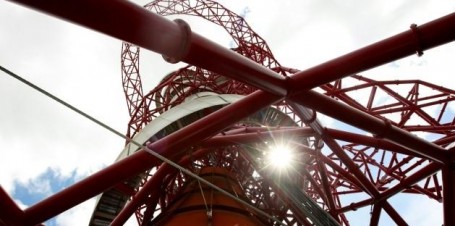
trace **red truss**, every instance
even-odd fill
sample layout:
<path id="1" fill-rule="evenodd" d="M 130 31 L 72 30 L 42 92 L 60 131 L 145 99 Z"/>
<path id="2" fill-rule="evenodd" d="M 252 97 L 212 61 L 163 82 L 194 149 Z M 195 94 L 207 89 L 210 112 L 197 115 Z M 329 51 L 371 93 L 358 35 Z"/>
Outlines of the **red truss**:
<path id="1" fill-rule="evenodd" d="M 96 1 L 84 0 L 63 3 L 57 0 L 38 2 L 22 0 L 18 2 L 63 18 L 126 41 L 121 48 L 122 80 L 130 117 L 127 137 L 133 138 L 161 115 L 182 105 L 188 97 L 205 92 L 221 96 L 238 94 L 245 96 L 239 100 L 202 109 L 182 118 L 159 131 L 144 144 L 150 149 L 168 158 L 196 174 L 205 167 L 222 167 L 232 173 L 245 191 L 245 199 L 253 206 L 265 212 L 285 225 L 350 225 L 347 213 L 363 207 L 371 207 L 370 225 L 378 225 L 381 213 L 385 212 L 398 225 L 408 225 L 399 212 L 390 202 L 390 198 L 400 194 L 423 195 L 443 203 L 445 225 L 455 225 L 453 153 L 455 118 L 449 107 L 454 106 L 455 91 L 421 81 L 376 81 L 356 74 L 360 72 L 455 40 L 455 13 L 420 26 L 411 26 L 410 30 L 304 71 L 282 67 L 273 56 L 265 41 L 250 28 L 245 20 L 217 3 L 208 0 L 186 1 L 155 1 L 142 8 L 127 1 Z M 7 206 L 9 211 L 0 214 L 0 223 L 32 225 L 42 222 L 98 194 L 102 195 L 90 223 L 121 225 L 134 213 L 140 225 L 159 224 L 161 220 L 173 214 L 173 206 L 183 194 L 184 188 L 193 178 L 166 163 L 160 161 L 145 150 L 140 150 L 62 191 L 22 211 L 0 189 L 0 207 Z M 160 53 L 170 61 L 183 61 L 189 65 L 166 76 L 159 85 L 148 93 L 144 94 L 140 75 L 138 46 Z M 171 22 L 153 13 L 164 15 L 180 14 L 198 16 L 223 27 L 238 46 L 230 51 L 194 33 L 183 21 Z M 269 170 L 265 152 L 271 144 L 285 139 L 295 152 L 293 168 L 280 174 Z M 336 120 L 336 129 L 317 120 L 322 114 Z M 264 225 L 278 225 L 264 216 L 254 215 Z M 100 9 L 108 11 L 105 21 L 94 22 L 101 14 Z M 116 18 L 125 18 L 119 26 L 109 23 Z M 138 36 L 149 31 L 150 37 Z M 143 21 L 151 21 L 143 27 Z"/>
<path id="2" fill-rule="evenodd" d="M 348 225 L 348 221 L 343 213 L 348 210 L 354 210 L 360 207 L 374 204 L 374 200 L 352 203 L 341 203 L 340 196 L 365 192 L 355 179 L 347 177 L 349 170 L 335 152 L 342 150 L 349 156 L 349 160 L 358 165 L 364 177 L 374 185 L 378 191 L 383 192 L 396 185 L 402 180 L 431 163 L 420 156 L 410 155 L 408 151 L 395 151 L 389 147 L 371 146 L 376 142 L 369 137 L 336 130 L 330 130 L 333 139 L 344 142 L 335 146 L 336 151 L 327 150 L 323 159 L 315 157 L 312 164 L 308 164 L 300 180 L 309 182 L 304 191 L 320 203 L 324 208 Z M 392 124 L 407 131 L 432 133 L 434 140 L 439 139 L 451 141 L 453 137 L 453 118 L 446 112 L 447 106 L 454 97 L 454 92 L 422 81 L 376 81 L 356 75 L 344 80 L 338 80 L 332 84 L 327 84 L 320 87 L 325 94 L 378 118 L 390 120 Z M 181 103 L 189 96 L 196 93 L 207 91 L 219 93 L 229 93 L 246 95 L 252 92 L 253 88 L 237 81 L 228 79 L 221 75 L 190 65 L 175 72 L 164 78 L 160 85 L 143 97 L 135 94 L 143 87 L 129 87 L 128 84 L 140 84 L 139 67 L 139 48 L 125 42 L 122 53 L 122 62 L 130 62 L 123 65 L 124 87 L 128 103 L 137 102 L 133 112 L 129 106 L 132 117 L 127 135 L 132 137 L 146 124 L 162 113 Z M 199 16 L 225 28 L 238 46 L 235 51 L 275 71 L 279 71 L 284 75 L 298 71 L 282 67 L 274 58 L 268 46 L 248 25 L 243 19 L 217 3 L 209 1 L 155 1 L 146 5 L 147 9 L 162 15 L 181 14 Z M 442 200 L 442 184 L 435 175 L 426 178 L 423 185 L 417 184 L 400 192 L 424 194 L 437 200 Z M 283 216 L 294 211 L 282 208 L 281 218 L 288 224 L 299 222 L 294 214 Z M 256 186 L 256 190 L 260 193 L 249 198 L 252 200 L 271 192 L 270 187 Z M 145 205 L 138 210 L 137 215 L 139 222 L 143 222 L 143 210 L 153 207 Z M 289 109 L 293 119 L 302 122 L 284 102 L 278 106 Z M 359 93 L 366 97 L 363 102 L 356 101 Z M 432 118 L 433 113 L 424 109 L 439 110 L 439 114 Z M 157 209 L 165 209 L 166 202 L 162 201 Z M 404 90 L 409 87 L 409 91 L 399 94 L 393 90 Z M 358 139 L 364 139 L 366 143 L 359 143 Z M 307 136 L 313 141 L 319 138 Z M 409 124 L 413 121 L 424 124 Z M 147 221 L 151 220 L 150 209 Z M 135 56 L 131 60 L 126 56 Z M 278 210 L 280 205 L 274 205 Z M 415 117 L 422 120 L 415 121 Z M 336 169 L 330 167 L 337 165 Z"/>
<path id="3" fill-rule="evenodd" d="M 122 46 L 121 60 L 122 64 L 122 80 L 128 107 L 131 118 L 127 135 L 132 137 L 137 132 L 146 124 L 159 114 L 167 110 L 171 107 L 180 104 L 187 96 L 203 91 L 210 91 L 218 93 L 229 93 L 245 95 L 251 93 L 255 88 L 204 69 L 190 65 L 165 77 L 161 83 L 154 89 L 144 96 L 141 81 L 139 67 L 139 56 L 140 48 L 129 43 L 124 43 Z M 229 34 L 237 46 L 233 50 L 247 57 L 252 60 L 284 75 L 286 74 L 274 57 L 266 43 L 263 39 L 252 30 L 243 18 L 228 10 L 218 3 L 211 1 L 201 1 L 154 1 L 144 6 L 146 9 L 164 16 L 174 14 L 197 16 L 203 18 L 224 28 Z M 191 89 L 183 92 L 183 89 L 188 87 Z M 155 103 L 159 103 L 158 107 Z"/>

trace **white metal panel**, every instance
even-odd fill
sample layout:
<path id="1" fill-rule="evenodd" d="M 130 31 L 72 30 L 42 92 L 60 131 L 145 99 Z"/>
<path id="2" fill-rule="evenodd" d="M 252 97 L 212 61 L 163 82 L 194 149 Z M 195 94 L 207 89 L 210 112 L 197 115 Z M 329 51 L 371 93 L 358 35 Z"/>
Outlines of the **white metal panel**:
<path id="1" fill-rule="evenodd" d="M 243 98 L 243 96 L 231 94 L 213 95 L 209 92 L 203 92 L 201 96 L 193 95 L 191 99 L 165 112 L 156 118 L 151 122 L 144 127 L 133 139 L 138 143 L 143 144 L 158 132 L 168 126 L 172 123 L 184 117 L 193 113 L 209 107 L 229 104 Z M 126 157 L 136 152 L 139 148 L 137 145 L 130 143 L 125 146 L 122 152 L 118 155 L 117 161 Z"/>

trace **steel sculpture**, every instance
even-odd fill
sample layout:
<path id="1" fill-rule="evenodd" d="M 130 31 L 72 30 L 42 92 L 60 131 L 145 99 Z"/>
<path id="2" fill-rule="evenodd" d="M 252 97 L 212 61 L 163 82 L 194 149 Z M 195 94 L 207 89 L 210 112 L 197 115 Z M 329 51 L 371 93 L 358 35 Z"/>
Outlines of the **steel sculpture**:
<path id="1" fill-rule="evenodd" d="M 1 205 L 10 207 L 8 211 L 0 215 L 0 221 L 6 224 L 31 225 L 38 224 L 92 197 L 101 194 L 90 225 L 121 225 L 134 213 L 140 225 L 168 224 L 174 216 L 190 211 L 201 211 L 209 224 L 215 222 L 215 214 L 232 211 L 242 215 L 258 225 L 350 225 L 346 212 L 371 206 L 370 225 L 378 225 L 383 211 L 398 225 L 408 225 L 397 209 L 390 204 L 389 199 L 398 194 L 423 195 L 443 203 L 445 225 L 455 225 L 453 153 L 455 118 L 448 106 L 454 105 L 455 91 L 417 80 L 399 81 L 379 81 L 356 75 L 360 72 L 412 54 L 421 55 L 427 49 L 453 41 L 455 37 L 455 13 L 420 26 L 412 25 L 409 30 L 304 71 L 281 66 L 275 58 L 264 40 L 249 27 L 245 20 L 217 3 L 207 0 L 183 1 L 155 1 L 142 8 L 126 1 L 95 1 L 83 0 L 64 3 L 54 0 L 44 2 L 20 0 L 14 1 L 104 33 L 124 41 L 121 58 L 122 80 L 130 116 L 126 147 L 115 164 L 24 210 L 20 210 L 5 194 L 1 193 Z M 164 77 L 161 83 L 147 94 L 143 91 L 139 66 L 140 47 L 160 53 L 169 62 L 183 61 L 189 65 Z M 237 46 L 232 49 L 226 49 L 191 31 L 190 26 L 182 20 L 170 21 L 158 15 L 180 14 L 198 16 L 225 28 Z M 208 185 L 201 185 L 193 177 L 154 157 L 152 151 L 164 156 L 242 199 L 246 200 L 250 205 L 240 207 L 222 202 L 206 201 L 215 190 Z M 266 157 L 270 145 L 284 141 L 294 149 L 296 156 L 291 170 L 278 174 L 270 171 Z M 326 128 L 316 119 L 319 112 L 361 130 L 357 132 L 344 128 Z M 197 193 L 203 196 L 188 207 L 180 201 L 196 198 L 185 193 Z M 230 181 L 228 187 L 215 178 L 215 174 Z M 120 15 L 126 17 L 120 24 L 112 24 Z M 358 200 L 347 204 L 343 199 L 350 196 Z M 132 140 L 147 146 L 146 150 L 141 150 Z"/>

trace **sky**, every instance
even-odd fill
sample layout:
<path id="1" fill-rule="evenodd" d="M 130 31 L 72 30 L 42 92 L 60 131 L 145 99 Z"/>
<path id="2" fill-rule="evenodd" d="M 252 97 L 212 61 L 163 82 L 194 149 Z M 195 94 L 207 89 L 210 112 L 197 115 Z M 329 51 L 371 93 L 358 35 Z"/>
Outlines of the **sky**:
<path id="1" fill-rule="evenodd" d="M 0 184 L 22 208 L 28 207 L 112 163 L 124 145 L 123 140 L 4 74 L 0 73 Z M 125 131 L 129 119 L 121 83 L 120 64 L 121 41 L 54 18 L 6 1 L 0 1 L 0 65 L 18 74 L 44 89 L 77 107 L 121 132 Z M 238 14 L 245 15 L 247 22 L 265 40 L 280 63 L 285 66 L 300 69 L 305 69 L 408 29 L 411 23 L 421 24 L 455 11 L 455 0 L 423 0 L 403 1 L 317 0 L 291 1 L 249 0 L 245 1 L 220 1 L 224 6 Z M 455 65 L 453 61 L 455 53 L 455 43 L 426 51 L 422 57 L 412 56 L 360 74 L 377 80 L 398 79 L 421 79 L 455 90 Z M 166 74 L 179 66 L 165 63 L 160 55 L 142 50 L 144 90 L 150 90 Z M 440 205 L 431 200 L 424 199 L 417 202 L 425 204 L 432 217 L 423 217 L 414 200 L 403 204 L 400 200 L 394 201 L 408 218 L 410 225 L 435 225 L 440 217 Z M 46 225 L 87 225 L 94 203 L 94 198 L 49 221 Z M 181 17 L 188 21 L 193 30 L 227 47 L 232 43 L 222 29 L 201 20 Z M 362 219 L 354 219 L 352 225 L 363 225 Z M 134 1 L 142 6 L 147 1 Z"/>

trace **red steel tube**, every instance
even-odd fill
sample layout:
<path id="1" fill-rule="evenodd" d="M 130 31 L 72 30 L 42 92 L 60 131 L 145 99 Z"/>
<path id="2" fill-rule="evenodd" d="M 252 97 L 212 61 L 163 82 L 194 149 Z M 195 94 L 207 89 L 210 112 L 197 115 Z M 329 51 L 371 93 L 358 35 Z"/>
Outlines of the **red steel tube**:
<path id="1" fill-rule="evenodd" d="M 379 192 L 372 182 L 367 179 L 366 177 L 360 170 L 357 166 L 341 148 L 335 140 L 326 134 L 322 134 L 322 138 L 325 142 L 340 159 L 346 166 L 352 174 L 354 174 L 366 192 L 372 196 L 372 198 L 379 198 L 380 194 Z M 399 225 L 406 225 L 406 224 L 399 214 L 395 210 L 385 199 L 382 204 L 384 209 L 395 222 Z"/>
<path id="2" fill-rule="evenodd" d="M 271 138 L 278 137 L 293 137 L 291 138 L 315 136 L 315 133 L 311 128 L 307 127 L 294 127 L 296 128 L 283 129 L 266 131 L 253 133 L 249 133 L 230 135 L 218 135 L 213 137 L 206 140 L 199 145 L 202 147 L 218 147 L 239 144 L 245 144 L 259 142 L 263 140 L 267 140 Z"/>
<path id="3" fill-rule="evenodd" d="M 381 196 L 379 200 L 384 200 L 389 198 L 395 195 L 404 190 L 409 188 L 420 181 L 425 180 L 423 179 L 427 178 L 441 170 L 442 166 L 441 164 L 434 162 L 432 162 L 418 171 L 411 175 L 401 180 L 398 184 L 393 187 L 392 187 L 381 193 Z"/>
<path id="4" fill-rule="evenodd" d="M 357 187 L 361 188 L 362 186 L 358 179 L 351 173 L 345 170 L 331 159 L 324 155 L 321 155 L 317 154 L 316 150 L 310 148 L 300 143 L 297 143 L 293 142 L 292 144 L 296 146 L 300 152 L 301 151 L 303 153 L 314 156 L 318 158 L 335 171 L 357 186 Z"/>
<path id="5" fill-rule="evenodd" d="M 312 69 L 301 72 L 285 83 L 285 80 L 266 70 L 259 70 L 257 65 L 241 57 L 239 58 L 226 49 L 214 53 L 221 65 L 214 66 L 208 65 L 197 65 L 202 63 L 196 57 L 210 57 L 213 53 L 207 47 L 214 46 L 198 35 L 193 35 L 192 41 L 196 44 L 189 49 L 190 54 L 184 59 L 198 66 L 207 67 L 219 73 L 245 82 L 270 92 L 281 95 L 286 94 L 286 90 L 296 93 L 310 93 L 303 91 L 345 76 L 392 61 L 419 51 L 452 41 L 455 37 L 455 13 L 419 27 L 413 31 L 408 31 L 358 51 L 341 57 Z M 185 45 L 184 34 L 179 26 L 158 16 L 154 16 L 149 12 L 141 11 L 139 7 L 125 1 L 93 1 L 85 0 L 69 2 L 62 2 L 55 0 L 47 1 L 15 1 L 84 25 L 149 49 L 172 57 L 180 55 L 182 51 L 177 48 Z M 345 106 L 340 108 L 344 113 L 331 109 L 338 116 L 351 124 L 356 124 L 368 131 L 372 130 L 378 133 L 385 131 L 384 136 L 407 147 L 413 147 L 412 150 L 438 162 L 443 162 L 447 160 L 447 154 L 436 146 L 426 143 L 419 139 L 412 139 L 411 135 L 389 126 L 375 118 L 363 117 L 361 124 L 345 118 L 356 118 L 345 113 L 350 110 Z M 65 208 L 54 206 L 68 203 L 66 199 L 74 200 L 68 195 L 60 195 L 70 193 L 75 189 L 72 187 L 48 199 L 24 211 L 28 216 L 38 222 L 48 216 L 51 208 L 46 208 L 46 203 L 59 211 Z M 195 142 L 190 139 L 203 138 L 206 134 L 200 135 L 199 130 L 188 133 L 181 132 L 179 136 L 169 136 L 156 144 L 156 150 L 169 150 L 166 146 L 184 147 Z M 85 196 L 74 193 L 80 200 L 91 196 L 87 196 L 88 190 L 99 192 L 108 187 L 104 182 L 96 189 L 93 183 L 98 181 L 90 177 L 77 187 L 86 191 Z M 129 17 L 134 18 L 127 26 L 120 26 L 114 21 L 118 18 L 124 19 Z M 307 106 L 309 97 L 305 94 L 305 98 L 297 97 L 297 101 Z M 212 122 L 208 120 L 200 120 L 209 127 L 223 123 Z M 104 170 L 96 175 L 105 181 L 109 181 L 100 175 L 115 171 Z M 153 35 L 148 35 L 145 25 L 154 27 Z M 143 161 L 142 168 L 152 162 L 135 157 L 136 161 Z M 118 30 L 114 27 L 132 27 L 132 30 Z M 133 160 L 127 160 L 128 164 L 124 163 L 120 169 L 132 164 Z M 109 14 L 106 20 L 99 19 L 99 15 Z M 84 19 L 88 13 L 94 20 Z M 124 175 L 132 176 L 133 169 Z M 202 131 L 206 132 L 211 131 L 201 126 Z M 106 6 L 109 5 L 110 11 L 105 11 Z M 182 135 L 189 135 L 188 139 Z M 87 183 L 86 187 L 80 185 Z M 424 146 L 416 147 L 423 143 Z M 192 59 L 192 53 L 196 58 Z M 66 204 L 67 208 L 72 205 Z M 364 123 L 374 123 L 369 125 Z M 56 197 L 65 197 L 61 199 Z"/>
<path id="6" fill-rule="evenodd" d="M 455 225 L 455 193 L 454 195 L 455 187 L 455 172 L 453 168 L 453 167 L 448 166 L 444 166 L 442 170 L 443 192 L 443 213 L 444 225 Z"/>
<path id="7" fill-rule="evenodd" d="M 197 34 L 193 33 L 188 55 L 182 60 L 190 64 L 201 67 L 220 74 L 248 84 L 268 92 L 279 95 L 286 95 L 286 78 L 249 59 L 223 47 Z"/>
<path id="8" fill-rule="evenodd" d="M 186 47 L 185 33 L 180 26 L 127 1 L 115 0 L 105 0 L 95 1 L 85 0 L 66 2 L 55 0 L 42 1 L 20 0 L 14 0 L 16 2 L 57 16 L 146 48 L 150 50 L 164 54 L 171 57 L 181 56 L 183 52 L 189 52 L 184 58 L 186 62 L 211 70 L 232 78 L 237 79 L 264 90 L 279 95 L 299 93 L 334 80 L 410 55 L 417 51 L 421 51 L 455 40 L 455 13 L 451 14 L 371 45 L 291 76 L 288 82 L 277 74 L 253 62 L 194 33 L 191 36 L 191 42 L 186 49 L 177 50 L 175 46 Z M 124 27 L 114 23 L 118 18 L 122 18 L 121 23 L 126 23 Z M 103 19 L 99 19 L 99 15 L 103 15 Z M 123 18 L 132 18 L 127 20 Z"/>
<path id="9" fill-rule="evenodd" d="M 376 199 L 370 198 L 351 205 L 352 206 L 347 206 L 338 210 L 340 212 L 344 212 L 349 210 L 353 210 L 369 205 L 374 204 L 372 203 L 385 200 L 393 196 L 417 183 L 422 180 L 434 174 L 441 169 L 442 165 L 437 163 L 433 162 L 421 169 L 415 173 L 407 177 L 402 180 L 398 184 L 393 187 L 388 189 L 380 194 L 380 196 Z"/>
<path id="10" fill-rule="evenodd" d="M 374 204 L 372 198 L 369 198 L 355 203 L 351 203 L 351 204 L 345 206 L 338 209 L 337 210 L 338 213 L 344 213 L 350 211 L 354 211 L 358 210 L 358 209 L 369 205 Z"/>
<path id="11" fill-rule="evenodd" d="M 365 175 L 361 172 L 357 166 L 341 148 L 331 136 L 327 134 L 325 130 L 321 132 L 321 129 L 314 129 L 318 130 L 321 136 L 324 141 L 330 148 L 340 159 L 346 166 L 350 171 L 357 178 L 360 183 L 361 187 L 369 194 L 374 198 L 379 197 L 379 192 L 372 182 L 368 180 Z M 400 225 L 405 221 L 398 215 L 395 210 L 387 201 L 383 201 L 383 205 L 388 207 L 386 210 L 393 219 Z M 304 116 L 303 108 L 299 108 L 299 105 L 295 105 L 294 109 L 295 109 L 298 114 Z M 309 125 L 313 127 L 313 128 L 320 127 L 319 123 L 315 122 Z M 334 207 L 331 207 L 329 201 L 329 206 L 333 212 L 335 212 Z M 324 185 L 325 188 L 328 189 L 327 185 Z"/>
<path id="12" fill-rule="evenodd" d="M 451 14 L 428 23 L 345 55 L 328 62 L 298 73 L 291 77 L 287 83 L 286 79 L 256 63 L 217 44 L 210 41 L 195 33 L 188 35 L 181 26 L 146 10 L 130 2 L 117 0 L 113 1 L 106 0 L 94 1 L 86 0 L 67 2 L 63 2 L 56 0 L 43 1 L 15 0 L 13 1 L 65 19 L 162 54 L 175 58 L 183 58 L 185 62 L 208 69 L 226 76 L 242 81 L 266 91 L 279 95 L 292 95 L 358 72 L 375 67 L 388 62 L 449 42 L 455 40 L 455 13 Z"/>
<path id="13" fill-rule="evenodd" d="M 330 187 L 330 183 L 328 181 L 327 170 L 324 164 L 321 163 L 321 161 L 317 161 L 318 170 L 319 170 L 321 178 L 322 187 L 324 191 L 325 195 L 325 199 L 330 213 L 333 217 L 339 221 L 339 217 L 338 216 L 335 212 L 336 208 L 334 198 L 333 200 L 332 192 Z M 321 155 L 323 154 L 318 154 Z"/>
<path id="14" fill-rule="evenodd" d="M 383 206 L 382 207 L 386 212 L 395 222 L 398 226 L 408 226 L 408 225 L 398 212 L 388 203 L 389 202 L 384 201 L 382 203 Z"/>
<path id="15" fill-rule="evenodd" d="M 365 47 L 309 69 L 297 73 L 292 76 L 288 85 L 288 91 L 289 95 L 293 95 L 302 91 L 311 89 L 349 75 L 355 74 L 392 61 L 414 54 L 419 51 L 423 51 L 455 40 L 455 13 L 453 13 L 427 23 Z"/>
<path id="16" fill-rule="evenodd" d="M 370 225 L 371 226 L 377 226 L 379 225 L 379 221 L 382 208 L 382 203 L 376 203 L 373 208 L 373 210 L 371 214 Z"/>
<path id="17" fill-rule="evenodd" d="M 315 188 L 317 195 L 318 193 L 320 197 L 327 202 L 327 197 L 325 196 L 331 195 L 331 193 L 327 194 L 321 189 L 319 185 L 312 176 L 307 170 L 302 170 L 301 172 L 311 184 L 313 188 L 314 190 Z M 335 209 L 329 209 L 329 211 L 332 211 L 333 215 L 331 216 L 337 215 L 337 213 L 335 211 Z M 336 216 L 335 219 L 337 218 Z"/>
<path id="18" fill-rule="evenodd" d="M 36 224 L 44 221 L 80 203 L 129 178 L 142 172 L 158 163 L 157 159 L 145 151 L 140 151 L 114 164 L 63 190 L 25 210 L 25 216 L 28 224 Z M 230 125 L 266 106 L 269 106 L 282 98 L 262 91 L 256 91 L 248 96 L 217 111 L 171 134 L 160 140 L 148 145 L 148 148 L 157 152 L 165 156 L 169 156 L 173 150 L 180 150 L 200 142 Z M 237 114 L 230 114 L 235 111 Z"/>
<path id="19" fill-rule="evenodd" d="M 148 153 L 144 151 L 139 151 L 131 156 L 113 164 L 106 168 L 96 173 L 45 199 L 26 209 L 25 208 L 24 214 L 27 225 L 34 225 L 45 221 L 81 203 L 115 185 L 133 176 L 145 171 L 148 168 L 158 163 L 157 160 Z"/>
<path id="20" fill-rule="evenodd" d="M 7 193 L 3 188 L 4 187 L 0 186 L 0 225 L 23 225 L 23 220 L 24 212 L 18 207 L 14 201 Z"/>
<path id="21" fill-rule="evenodd" d="M 27 6 L 108 35 L 164 55 L 170 58 L 183 61 L 253 85 L 263 90 L 282 96 L 286 95 L 285 83 L 286 78 L 247 58 L 215 43 L 210 41 L 199 35 L 191 32 L 189 26 L 183 22 L 179 23 L 173 22 L 149 11 L 131 2 L 122 0 L 99 0 L 95 1 L 89 0 L 66 1 L 54 0 L 39 1 L 29 0 L 10 0 L 13 2 Z"/>
<path id="22" fill-rule="evenodd" d="M 321 137 L 327 145 L 333 151 L 335 155 L 339 157 L 340 161 L 344 163 L 350 172 L 358 180 L 364 191 L 373 197 L 377 197 L 379 196 L 379 192 L 371 181 L 369 181 L 367 177 L 366 177 L 358 167 L 344 151 L 335 140 L 323 134 Z"/>
<path id="23" fill-rule="evenodd" d="M 64 1 L 56 0 L 13 0 L 11 1 L 60 18 L 105 34 L 134 44 L 152 51 L 171 56 L 178 54 L 183 43 L 186 42 L 182 29 L 174 22 L 152 13 L 145 9 L 129 1 L 119 0 L 98 0 L 94 1 L 90 0 Z"/>
<path id="24" fill-rule="evenodd" d="M 301 100 L 309 100 L 313 98 L 307 97 L 308 91 L 303 91 L 306 90 L 333 80 L 395 60 L 415 53 L 417 49 L 423 50 L 437 46 L 451 41 L 455 39 L 455 13 L 453 13 L 418 27 L 413 31 L 407 31 L 382 41 L 333 60 L 309 70 L 303 71 L 294 75 L 287 84 L 289 95 L 302 92 L 306 95 L 299 95 Z M 359 122 L 348 114 L 342 114 L 335 110 L 331 109 L 323 113 L 331 112 L 331 116 L 370 132 L 379 134 L 410 149 L 419 155 L 423 155 L 438 162 L 448 161 L 448 155 L 445 150 L 435 145 L 418 138 L 394 126 L 390 126 L 385 122 L 359 111 L 355 112 L 367 116 L 363 122 Z M 353 108 L 346 107 L 339 105 L 343 112 L 352 112 Z M 311 82 L 325 80 L 327 76 L 327 81 L 316 84 Z M 330 104 L 324 107 L 330 108 Z M 210 54 L 207 50 L 206 54 Z M 313 109 L 317 109 L 313 105 Z"/>
<path id="25" fill-rule="evenodd" d="M 126 1 L 110 1 L 106 0 L 98 1 L 82 0 L 69 3 L 56 0 L 42 1 L 16 0 L 15 2 L 29 6 L 103 32 L 157 52 L 173 57 L 180 55 L 182 51 L 188 53 L 184 59 L 188 62 L 250 84 L 266 91 L 281 95 L 288 93 L 302 93 L 309 94 L 305 90 L 346 76 L 370 68 L 413 54 L 418 50 L 423 50 L 455 40 L 455 13 L 453 13 L 418 27 L 353 52 L 308 70 L 300 72 L 291 77 L 290 82 L 284 83 L 285 79 L 257 64 L 196 34 L 191 34 L 191 43 L 188 50 L 175 51 L 175 46 L 185 46 L 181 27 L 134 4 Z M 144 23 L 160 32 L 147 35 L 145 27 L 137 25 L 130 26 L 132 30 L 116 30 L 117 25 L 112 24 L 120 15 L 130 15 L 125 17 L 137 18 L 129 23 L 144 25 Z M 440 162 L 448 160 L 446 154 L 434 144 L 430 149 L 420 148 L 425 156 Z M 394 135 L 398 134 L 400 138 L 406 138 L 405 146 L 410 145 L 415 146 L 424 142 L 400 131 L 395 131 Z M 371 130 L 384 130 L 384 124 L 365 119 L 362 124 L 372 123 Z M 105 19 L 90 20 L 85 18 L 98 17 L 105 11 L 110 12 Z M 136 36 L 154 36 L 153 41 L 143 40 Z M 437 151 L 434 153 L 430 153 L 432 149 Z M 432 146 L 427 143 L 424 147 Z M 412 142 L 418 140 L 417 144 Z M 149 46 L 144 46 L 146 42 Z M 343 109 L 345 113 L 348 109 Z M 353 120 L 342 121 L 348 122 Z"/>
<path id="26" fill-rule="evenodd" d="M 335 139 L 364 145 L 383 149 L 407 155 L 409 155 L 422 158 L 422 156 L 405 148 L 394 143 L 389 142 L 385 140 L 377 138 L 367 136 L 338 130 L 326 128 L 324 133 L 334 138 Z"/>

